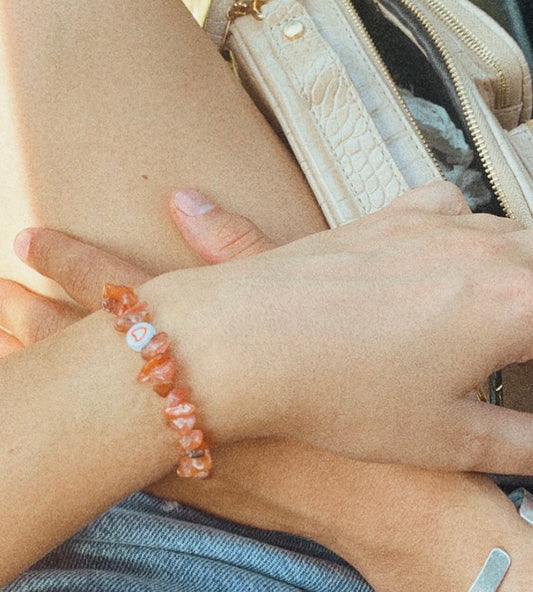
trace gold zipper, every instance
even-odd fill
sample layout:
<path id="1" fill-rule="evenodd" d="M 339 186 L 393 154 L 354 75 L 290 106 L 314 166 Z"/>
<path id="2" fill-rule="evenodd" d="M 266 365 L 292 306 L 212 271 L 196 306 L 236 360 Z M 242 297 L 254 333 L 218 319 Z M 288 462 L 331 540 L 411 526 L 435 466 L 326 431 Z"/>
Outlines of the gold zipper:
<path id="1" fill-rule="evenodd" d="M 374 59 L 383 76 L 397 100 L 405 115 L 433 162 L 435 167 L 443 177 L 440 165 L 426 141 L 410 111 L 407 107 L 403 98 L 387 67 L 384 62 L 364 24 L 349 0 L 340 0 L 352 21 L 359 31 L 371 52 Z M 237 18 L 248 15 L 252 15 L 258 20 L 263 20 L 262 6 L 272 0 L 237 0 L 228 11 L 226 27 L 220 49 L 221 53 L 225 50 L 231 26 Z"/>
<path id="2" fill-rule="evenodd" d="M 409 0 L 399 0 L 415 17 L 425 29 L 443 59 L 457 94 L 469 131 L 492 190 L 509 217 L 513 217 L 513 213 L 507 201 L 500 181 L 495 174 L 491 158 L 475 116 L 465 85 L 450 53 L 433 25 L 421 10 Z M 458 36 L 466 45 L 495 70 L 498 80 L 498 86 L 501 91 L 498 96 L 498 108 L 504 107 L 508 99 L 509 89 L 508 81 L 503 69 L 493 54 L 476 39 L 446 8 L 439 0 L 426 0 L 428 5 Z M 366 28 L 360 19 L 350 0 L 340 0 L 353 22 L 364 38 L 378 66 L 414 129 L 439 170 L 440 167 L 412 115 L 407 107 L 399 90 Z M 251 15 L 258 20 L 263 20 L 262 6 L 272 0 L 236 0 L 228 12 L 226 27 L 221 45 L 222 52 L 225 48 L 232 23 L 241 16 Z"/>
<path id="3" fill-rule="evenodd" d="M 352 21 L 366 42 L 369 49 L 378 67 L 401 107 L 406 117 L 416 133 L 440 174 L 443 175 L 440 165 L 433 153 L 413 116 L 405 103 L 404 99 L 391 75 L 389 70 L 364 24 L 352 4 L 350 0 L 340 0 L 344 6 Z"/>
<path id="4" fill-rule="evenodd" d="M 424 0 L 428 6 L 457 36 L 460 40 L 494 71 L 497 79 L 497 91 L 495 99 L 495 109 L 503 109 L 507 107 L 509 102 L 510 88 L 509 79 L 503 67 L 494 54 L 457 19 L 443 4 L 440 0 Z"/>
<path id="5" fill-rule="evenodd" d="M 470 99 L 461 74 L 456 66 L 453 58 L 434 26 L 422 11 L 409 0 L 397 0 L 410 11 L 424 28 L 443 59 L 458 97 L 469 132 L 493 192 L 499 202 L 509 217 L 515 217 L 507 200 L 500 180 L 496 175 L 491 156 L 483 138 L 482 133 L 476 119 Z M 434 0 L 427 0 L 429 4 L 434 4 Z"/>

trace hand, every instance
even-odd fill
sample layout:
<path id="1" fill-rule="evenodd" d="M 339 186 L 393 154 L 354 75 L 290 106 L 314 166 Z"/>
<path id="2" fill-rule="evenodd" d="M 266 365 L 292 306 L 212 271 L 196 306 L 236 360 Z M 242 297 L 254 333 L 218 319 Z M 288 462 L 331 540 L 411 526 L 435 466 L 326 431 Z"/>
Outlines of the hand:
<path id="1" fill-rule="evenodd" d="M 191 314 L 172 328 L 172 315 L 164 319 L 171 333 L 190 336 L 180 342 L 180 352 L 198 392 L 220 405 L 239 410 L 248 421 L 216 426 L 217 413 L 209 420 L 221 442 L 248 435 L 297 435 L 305 441 L 367 460 L 406 462 L 430 467 L 505 472 L 532 472 L 531 416 L 492 407 L 463 398 L 496 368 L 533 355 L 523 324 L 529 313 L 526 290 L 529 260 L 529 234 L 512 221 L 479 215 L 450 216 L 465 207 L 456 196 L 447 202 L 441 188 L 415 190 L 382 212 L 341 229 L 316 235 L 255 258 L 205 270 L 187 270 L 190 286 L 202 285 L 202 302 L 187 301 Z M 152 283 L 150 301 L 172 311 L 176 278 L 169 273 Z M 79 275 L 69 271 L 60 278 L 68 292 Z M 97 291 L 88 289 L 81 301 L 94 306 Z M 180 296 L 195 298 L 198 293 L 184 288 L 180 271 Z M 30 263 L 39 243 L 35 230 L 28 257 Z M 282 400 L 271 393 L 284 393 Z"/>
<path id="2" fill-rule="evenodd" d="M 505 498 L 493 485 L 481 478 L 449 474 L 432 474 L 402 467 L 372 466 L 316 452 L 297 443 L 267 442 L 237 446 L 218 451 L 216 476 L 209 483 L 177 481 L 173 476 L 152 490 L 225 516 L 266 528 L 291 530 L 320 540 L 354 562 L 380 592 L 394 588 L 407 591 L 466 589 L 480 565 L 487 545 L 503 544 L 513 554 L 513 568 L 504 590 L 520 590 L 530 575 L 519 564 L 527 565 L 530 535 Z M 175 211 L 175 218 L 182 231 L 207 260 L 217 262 L 269 249 L 272 245 L 251 222 L 218 209 L 208 216 L 192 218 Z M 105 255 L 51 231 L 39 231 L 33 237 L 32 256 L 35 266 L 55 275 L 53 268 L 70 252 L 69 265 L 60 265 L 70 290 L 86 303 L 98 298 L 91 281 L 77 282 L 73 278 L 86 277 L 68 266 L 76 261 L 90 259 L 92 271 L 102 270 L 103 278 L 113 276 L 126 283 L 135 283 L 133 271 Z M 460 203 L 453 197 L 438 193 L 430 205 L 426 200 L 420 205 L 454 210 Z M 33 303 L 32 310 L 44 312 L 46 301 L 26 293 L 24 304 Z M 38 315 L 27 325 L 34 328 L 33 334 L 46 334 L 46 325 L 39 328 Z M 457 534 L 468 551 L 455 554 Z M 328 476 L 334 486 L 323 488 Z M 490 537 L 496 532 L 501 533 L 493 543 Z M 411 195 L 412 206 L 417 200 Z M 293 499 L 299 500 L 294 508 Z"/>
<path id="3" fill-rule="evenodd" d="M 168 312 L 179 289 L 180 307 L 187 315 L 165 320 L 180 344 L 180 352 L 194 387 L 212 403 L 213 432 L 224 442 L 240 438 L 243 434 L 296 436 L 309 443 L 369 461 L 404 462 L 435 468 L 519 472 L 532 472 L 531 416 L 488 406 L 465 398 L 492 371 L 512 361 L 531 357 L 530 335 L 527 329 L 532 307 L 528 291 L 531 280 L 529 234 L 512 221 L 481 215 L 453 216 L 416 211 L 409 204 L 412 194 L 394 207 L 340 229 L 315 235 L 254 258 L 176 276 L 171 274 L 155 279 L 146 294 Z M 227 416 L 221 421 L 223 408 L 239 411 L 239 419 Z"/>

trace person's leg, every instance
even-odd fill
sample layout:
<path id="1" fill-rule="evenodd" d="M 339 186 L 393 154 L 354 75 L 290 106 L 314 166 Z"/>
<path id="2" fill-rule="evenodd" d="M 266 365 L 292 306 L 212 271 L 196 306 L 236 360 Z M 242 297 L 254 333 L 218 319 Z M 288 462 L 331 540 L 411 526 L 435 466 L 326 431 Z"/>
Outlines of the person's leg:
<path id="1" fill-rule="evenodd" d="M 167 215 L 167 197 L 174 188 L 192 186 L 216 197 L 217 203 L 251 217 L 279 243 L 326 226 L 296 165 L 245 96 L 236 81 L 177 0 L 133 0 L 108 4 L 100 0 L 83 3 L 18 1 L 0 3 L 2 90 L 1 120 L 6 141 L 0 159 L 3 182 L 0 233 L 3 256 L 0 274 L 23 279 L 22 269 L 8 254 L 15 231 L 27 224 L 46 224 L 107 247 L 154 272 L 197 262 L 174 236 Z M 181 484 L 180 498 L 229 517 L 273 528 L 292 527 L 291 509 L 280 517 L 279 509 L 261 521 L 253 514 L 250 491 L 259 497 L 261 511 L 265 499 L 278 509 L 280 500 L 297 500 L 302 488 L 309 494 L 308 505 L 297 504 L 304 517 L 320 509 L 325 513 L 325 542 L 344 541 L 338 534 L 347 513 L 352 520 L 357 509 L 368 521 L 348 524 L 352 534 L 358 527 L 372 536 L 379 529 L 382 507 L 372 507 L 379 487 L 395 493 L 403 483 L 424 495 L 435 476 L 399 476 L 387 466 L 346 471 L 351 480 L 343 481 L 346 464 L 333 465 L 341 473 L 339 491 L 331 478 L 329 458 L 315 459 L 316 451 L 309 449 L 308 480 L 292 475 L 293 454 L 301 453 L 289 445 L 268 454 L 254 448 L 228 450 L 217 457 L 220 479 L 200 484 Z M 352 548 L 347 555 L 359 564 L 364 550 Z M 446 499 L 469 510 L 465 499 L 444 495 Z M 471 548 L 485 538 L 482 530 L 472 535 Z M 168 490 L 160 483 L 159 492 L 173 497 L 175 480 Z M 339 493 L 339 501 L 331 507 L 326 496 Z M 315 534 L 304 520 L 303 534 Z M 453 491 L 466 494 L 466 487 L 460 483 Z M 351 503 L 345 513 L 346 490 Z M 467 499 L 476 508 L 475 495 Z"/>
<path id="2" fill-rule="evenodd" d="M 197 262 L 171 229 L 166 203 L 173 189 L 191 186 L 214 196 L 219 204 L 249 216 L 277 241 L 284 242 L 326 226 L 296 163 L 253 105 L 215 49 L 179 0 L 129 0 L 115 4 L 98 0 L 82 3 L 20 0 L 0 3 L 1 69 L 0 121 L 3 143 L 0 159 L 2 214 L 0 218 L 0 275 L 22 280 L 47 291 L 51 288 L 38 283 L 12 255 L 11 243 L 16 232 L 27 225 L 48 225 L 105 247 L 156 273 Z"/>

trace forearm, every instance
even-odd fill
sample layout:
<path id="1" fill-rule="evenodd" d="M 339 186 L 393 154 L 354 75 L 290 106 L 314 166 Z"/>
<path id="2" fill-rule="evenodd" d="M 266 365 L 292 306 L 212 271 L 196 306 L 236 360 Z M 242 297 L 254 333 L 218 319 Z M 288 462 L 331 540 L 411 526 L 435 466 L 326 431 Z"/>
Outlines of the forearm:
<path id="1" fill-rule="evenodd" d="M 501 587 L 501 592 L 518 592 L 528 588 L 533 576 L 530 559 L 533 549 L 531 527 L 520 518 L 515 508 L 504 495 L 485 477 L 478 475 L 427 472 L 407 467 L 366 466 L 358 477 L 346 477 L 347 492 L 355 479 L 362 483 L 366 474 L 365 492 L 361 492 L 358 501 L 346 494 L 344 505 L 332 504 L 324 518 L 327 529 L 321 541 L 359 569 L 379 592 L 392 592 L 396 590 L 437 592 L 448 591 L 468 591 L 491 550 L 496 546 L 505 549 L 512 559 L 512 566 Z"/>
<path id="2" fill-rule="evenodd" d="M 8 358 L 0 360 L 0 386 L 2 413 L 0 428 L 0 464 L 3 476 L 0 491 L 0 513 L 2 517 L 2 536 L 0 540 L 0 582 L 14 575 L 120 499 L 160 478 L 176 467 L 179 454 L 176 432 L 169 427 L 163 413 L 165 402 L 146 385 L 138 383 L 135 378 L 142 364 L 142 358 L 126 346 L 123 335 L 114 330 L 112 316 L 99 311 L 53 337 Z M 221 397 L 211 401 L 208 394 L 193 392 L 192 401 L 197 404 L 200 427 L 220 445 L 242 428 L 246 434 L 250 428 Z M 152 298 L 149 284 L 139 291 L 140 295 L 148 295 L 155 324 L 164 330 L 164 318 L 185 319 L 188 302 L 173 291 L 172 306 L 163 314 L 156 298 Z M 192 345 L 206 341 L 208 328 L 196 325 L 189 335 L 185 322 L 181 331 L 171 336 L 174 346 L 180 343 Z M 179 383 L 186 384 L 186 372 L 180 363 Z M 180 276 L 196 272 L 182 272 L 176 279 L 182 287 L 188 278 Z"/>
<path id="3" fill-rule="evenodd" d="M 527 588 L 533 576 L 530 559 L 533 548 L 532 528 L 520 519 L 516 510 L 503 493 L 486 476 L 430 472 L 408 467 L 360 463 L 315 450 L 294 441 L 241 443 L 217 452 L 217 477 L 200 493 L 194 483 L 184 482 L 180 488 L 180 500 L 234 520 L 250 523 L 266 528 L 295 532 L 324 544 L 357 568 L 379 592 L 420 592 L 467 591 L 474 580 L 489 552 L 495 546 L 502 546 L 512 556 L 512 567 L 501 588 L 502 592 L 517 592 Z M 172 499 L 175 483 L 168 479 L 159 485 L 157 493 Z"/>
<path id="4" fill-rule="evenodd" d="M 218 204 L 251 217 L 275 240 L 282 243 L 325 227 L 324 222 L 297 165 L 243 91 L 204 33 L 196 26 L 179 0 L 75 3 L 46 1 L 37 3 L 26 1 L 0 3 L 0 78 L 4 92 L 0 97 L 0 125 L 6 139 L 0 158 L 2 177 L 0 231 L 1 274 L 35 286 L 39 283 L 12 254 L 11 244 L 16 232 L 25 226 L 49 226 L 113 251 L 153 274 L 199 263 L 172 229 L 167 212 L 168 197 L 178 188 L 191 186 L 215 196 Z"/>
<path id="5" fill-rule="evenodd" d="M 99 314 L 85 320 L 63 333 L 17 355 L 0 361 L 0 390 L 2 397 L 1 449 L 2 483 L 0 498 L 3 536 L 0 541 L 0 582 L 14 575 L 121 498 L 169 471 L 176 459 L 172 439 L 162 420 L 161 402 L 134 381 L 139 364 L 117 337 L 109 320 Z"/>
<path id="6" fill-rule="evenodd" d="M 342 249 L 339 256 L 315 257 L 315 247 L 326 248 L 325 239 L 339 236 L 338 232 L 319 235 L 264 256 L 208 268 L 198 268 L 160 276 L 141 288 L 140 295 L 152 304 L 155 324 L 169 332 L 184 373 L 183 378 L 193 387 L 195 403 L 199 404 L 201 420 L 214 444 L 222 445 L 247 437 L 278 435 L 301 437 L 303 429 L 310 430 L 308 418 L 317 415 L 317 405 L 331 404 L 345 393 L 347 385 L 356 383 L 360 367 L 345 356 L 347 363 L 331 374 L 323 369 L 334 368 L 343 347 L 355 352 L 359 335 L 346 335 L 341 328 L 356 325 L 356 319 L 349 317 L 351 308 L 359 312 L 358 282 L 339 292 L 341 279 L 353 273 L 353 259 Z M 419 473 L 420 480 L 405 509 L 404 490 L 400 498 L 390 499 L 394 514 L 388 518 L 372 503 L 374 490 L 385 482 L 395 495 L 393 470 L 374 480 L 375 487 L 365 489 L 370 481 L 360 465 L 325 454 L 321 462 L 312 455 L 318 453 L 289 444 L 258 486 L 258 495 L 270 495 L 263 485 L 273 481 L 288 485 L 283 494 L 289 502 L 308 500 L 301 508 L 279 502 L 287 522 L 279 520 L 276 526 L 313 536 L 356 562 L 360 552 L 366 574 L 372 555 L 363 538 L 353 552 L 341 519 L 352 502 L 367 514 L 364 531 L 389 533 L 392 518 L 400 516 L 396 532 L 416 532 L 415 523 L 429 539 L 428 549 L 435 546 L 434 537 L 427 529 L 427 520 L 440 493 L 445 501 L 434 514 L 437 524 L 454 536 L 457 526 L 473 525 L 467 532 L 485 545 L 506 544 L 505 529 L 491 527 L 494 544 L 484 528 L 466 520 L 458 524 L 453 512 L 459 505 L 481 509 L 473 514 L 476 523 L 488 514 L 472 487 L 465 502 L 460 482 L 451 496 L 447 486 L 439 488 L 435 473 Z M 11 387 L 9 410 L 21 405 L 13 414 L 13 434 L 27 433 L 25 418 L 42 414 L 52 425 L 60 446 L 72 453 L 71 433 L 62 434 L 62 426 L 70 426 L 72 400 L 61 413 L 61 398 L 53 393 L 70 393 L 72 377 L 76 377 L 76 388 L 84 398 L 96 391 L 106 400 L 124 388 L 130 389 L 133 368 L 126 377 L 120 372 L 108 381 L 109 360 L 120 362 L 121 357 L 105 347 L 100 357 L 84 356 L 85 336 L 78 345 L 75 336 L 86 329 L 80 323 L 68 331 L 69 341 L 49 341 L 5 362 L 4 393 Z M 92 460 L 86 470 L 108 471 L 101 482 L 96 480 L 87 487 L 87 503 L 95 513 L 122 495 L 151 481 L 133 470 L 133 477 L 125 478 L 129 487 L 100 489 L 99 484 L 109 482 L 112 466 Z M 317 344 L 318 353 L 306 349 L 318 332 L 314 314 L 318 307 L 329 311 L 328 322 L 339 330 L 323 331 L 317 327 L 324 343 Z M 16 499 L 19 475 L 30 475 L 23 485 L 39 492 L 30 478 L 34 467 L 11 472 L 12 462 L 6 449 L 6 474 L 13 474 L 12 490 L 5 492 L 9 499 Z M 237 457 L 234 466 L 221 464 L 221 481 L 258 475 Z M 117 456 L 111 426 L 97 414 L 94 421 L 104 421 L 102 430 L 90 425 L 87 434 L 99 434 L 110 455 Z M 323 442 L 319 431 L 314 441 L 331 447 L 331 439 L 339 430 L 339 412 L 332 417 L 324 412 L 321 427 L 331 438 Z M 207 496 L 208 488 L 200 490 L 195 505 L 220 512 L 222 505 Z M 368 443 L 364 435 L 365 421 L 344 432 L 358 435 L 353 444 L 358 451 Z M 47 449 L 47 425 L 35 432 L 32 451 Z M 59 501 L 45 498 L 35 506 L 45 515 Z M 35 390 L 35 384 L 43 385 L 44 393 L 39 402 L 25 396 Z M 87 327 L 87 332 L 99 335 L 93 345 L 98 350 L 103 332 L 100 326 Z M 457 552 L 453 537 L 442 540 L 443 552 Z M 84 512 L 71 518 L 73 528 L 92 516 Z M 420 512 L 423 522 L 404 520 L 411 510 Z M 59 495 L 73 495 L 85 490 L 71 492 L 60 479 Z M 335 519 L 323 520 L 330 507 L 341 508 Z M 80 401 L 75 399 L 77 418 L 88 416 Z M 118 453 L 118 459 L 132 443 L 121 440 Z M 310 249 L 310 267 L 301 251 L 293 252 L 295 248 Z M 122 416 L 123 426 L 131 437 L 129 418 Z M 381 433 L 385 426 L 370 423 L 373 433 Z M 326 279 L 317 283 L 321 266 L 325 265 Z M 41 355 L 45 346 L 50 348 L 50 361 Z M 63 364 L 66 369 L 58 378 L 53 373 Z M 357 420 L 359 408 L 345 412 Z M 415 548 L 426 563 L 426 549 Z M 382 403 L 382 416 L 390 417 L 387 406 Z M 340 308 L 338 297 L 352 305 Z M 311 528 L 297 516 L 308 516 Z M 403 424 L 413 419 L 409 415 L 398 421 Z M 405 434 L 396 446 L 407 445 Z M 132 469 L 127 465 L 115 467 L 118 471 Z M 421 449 L 416 438 L 410 446 Z M 392 389 L 385 403 L 395 396 Z M 11 529 L 21 528 L 12 520 Z M 435 573 L 444 573 L 437 564 Z M 118 414 L 111 415 L 114 426 Z M 9 433 L 2 441 L 11 442 Z M 428 401 L 426 416 L 432 409 Z M 409 413 L 414 414 L 414 399 Z M 153 480 L 159 475 L 148 472 Z M 12 514 L 8 503 L 5 513 Z M 13 370 L 22 361 L 21 370 Z M 396 547 L 394 539 L 388 549 Z"/>

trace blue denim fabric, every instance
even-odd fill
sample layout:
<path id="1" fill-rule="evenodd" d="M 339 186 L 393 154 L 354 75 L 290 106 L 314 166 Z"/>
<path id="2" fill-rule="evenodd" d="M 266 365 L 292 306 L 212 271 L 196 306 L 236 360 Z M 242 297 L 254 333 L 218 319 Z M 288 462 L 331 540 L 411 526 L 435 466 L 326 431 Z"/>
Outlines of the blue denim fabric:
<path id="1" fill-rule="evenodd" d="M 314 542 L 287 534 L 253 529 L 218 519 L 177 503 L 167 502 L 140 493 L 132 496 L 108 512 L 50 554 L 5 588 L 2 592 L 157 592 L 293 592 L 297 590 L 312 592 L 372 592 L 371 588 L 357 572 L 337 556 Z"/>

